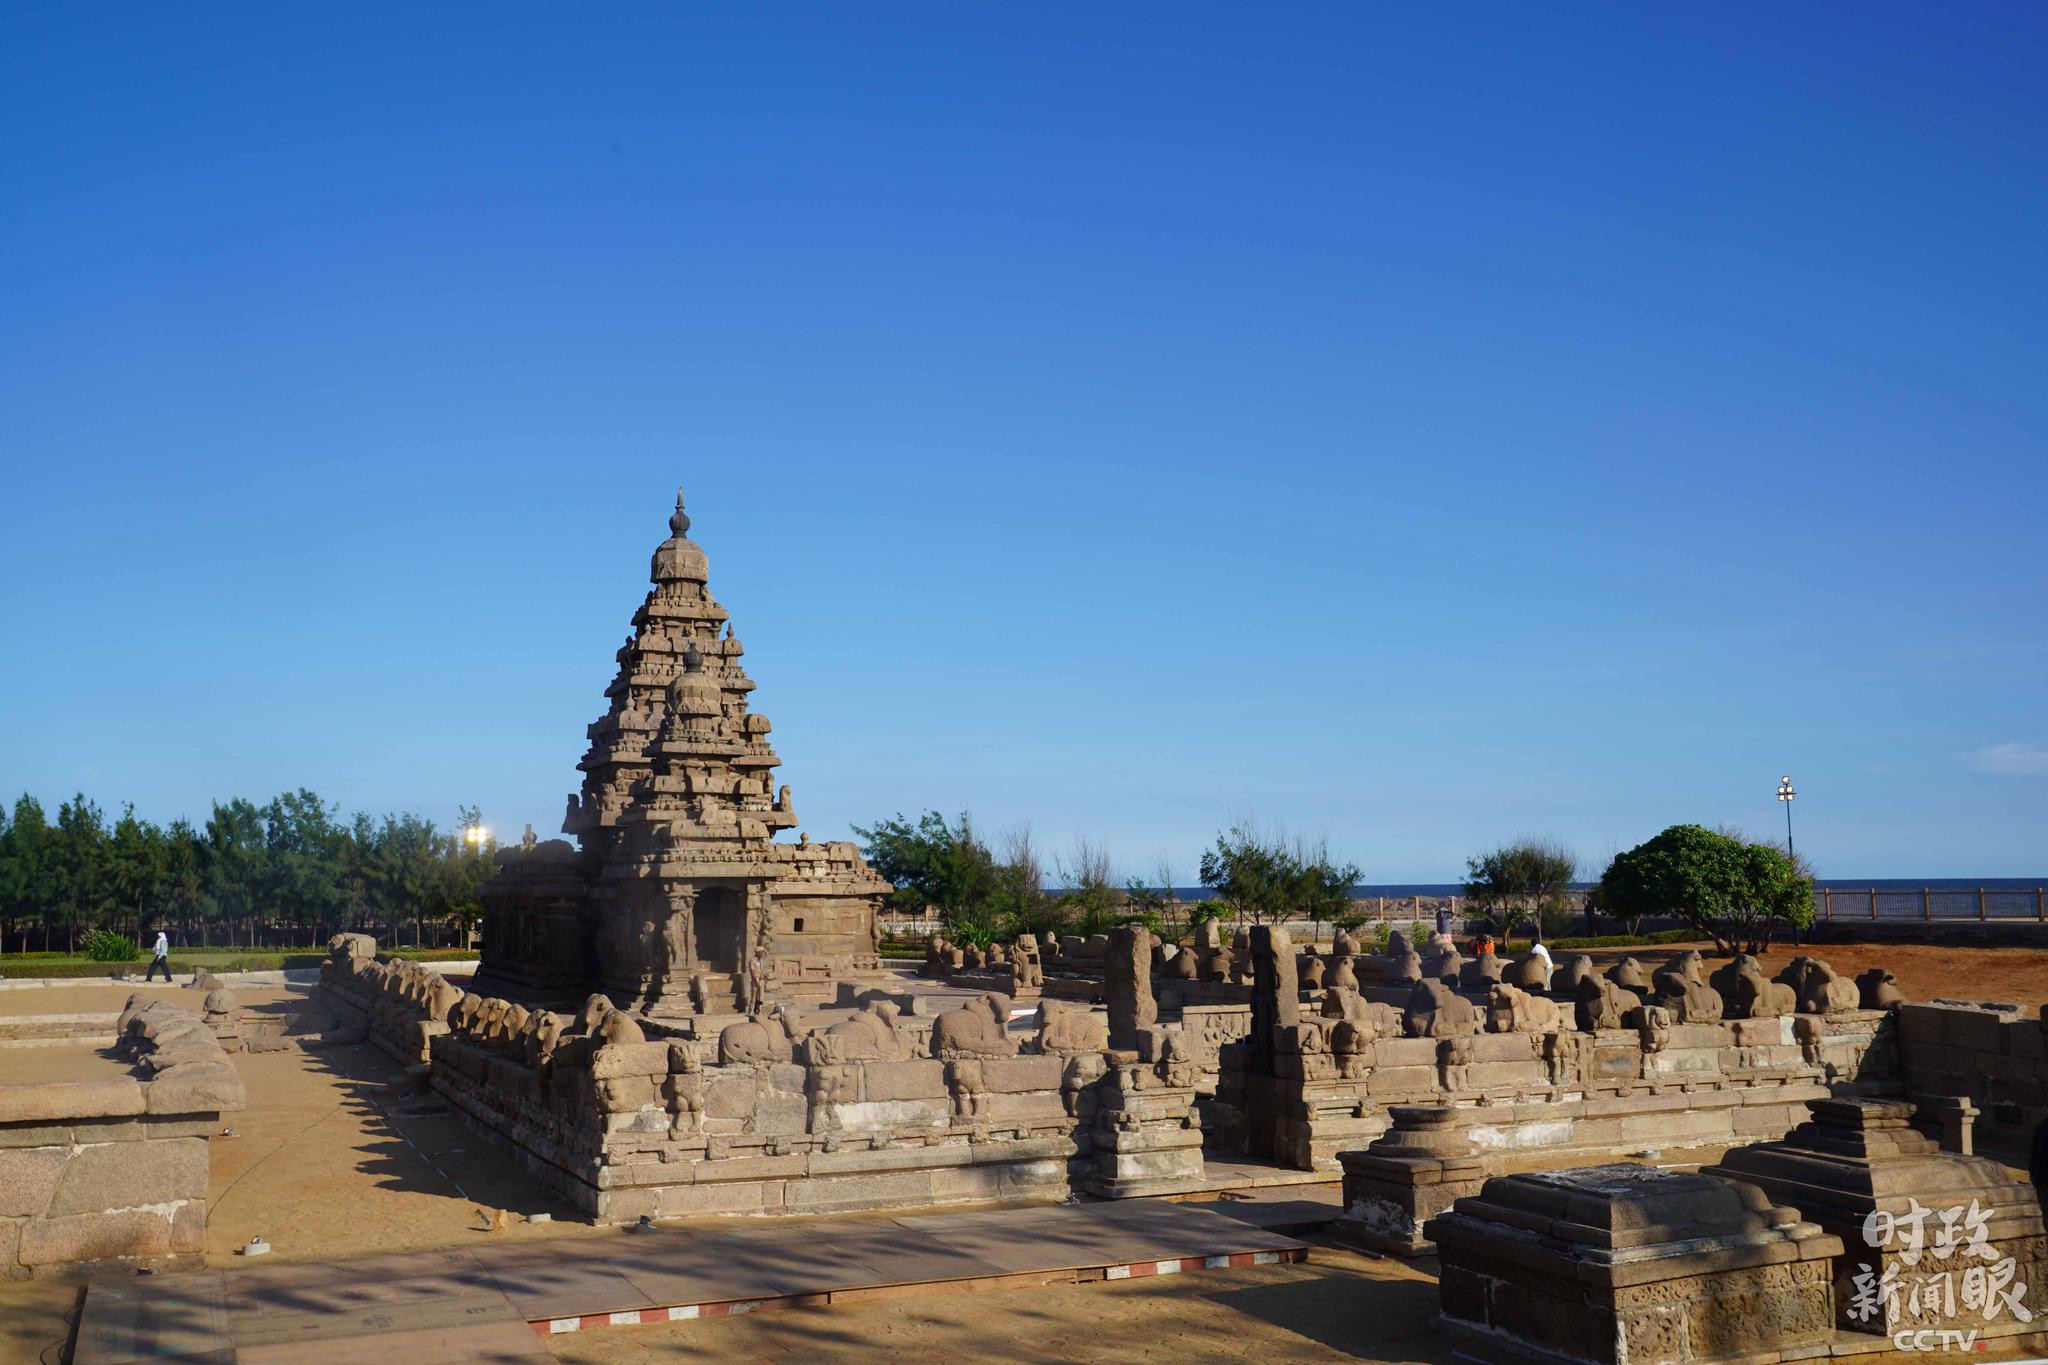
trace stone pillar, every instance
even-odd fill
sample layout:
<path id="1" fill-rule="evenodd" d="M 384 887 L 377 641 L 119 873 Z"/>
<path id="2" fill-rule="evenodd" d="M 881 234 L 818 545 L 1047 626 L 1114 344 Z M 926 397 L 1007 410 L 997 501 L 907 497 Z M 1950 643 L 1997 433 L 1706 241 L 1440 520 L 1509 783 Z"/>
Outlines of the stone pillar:
<path id="1" fill-rule="evenodd" d="M 1104 962 L 1104 994 L 1108 1012 L 1109 1046 L 1112 1050 L 1135 1052 L 1139 1047 L 1139 1032 L 1152 1028 L 1157 1021 L 1157 1005 L 1151 989 L 1148 932 L 1141 927 L 1127 925 L 1113 930 Z"/>
<path id="2" fill-rule="evenodd" d="M 1284 926 L 1264 924 L 1253 929 L 1249 937 L 1253 991 L 1250 1032 L 1243 1053 L 1245 1069 L 1243 1100 L 1248 1155 L 1286 1161 L 1293 1150 L 1292 1138 L 1300 1106 L 1302 1083 L 1298 1054 L 1282 1058 L 1282 1036 L 1293 1036 L 1301 1023 L 1296 956 Z"/>
<path id="3" fill-rule="evenodd" d="M 1297 962 L 1287 930 L 1282 925 L 1261 925 L 1252 929 L 1253 989 L 1251 1036 L 1255 1068 L 1266 1074 L 1273 1074 L 1273 1061 L 1280 1030 L 1299 1024 L 1300 1016 Z"/>
<path id="4" fill-rule="evenodd" d="M 1364 1249 L 1412 1257 L 1435 1251 L 1423 1229 L 1428 1220 L 1449 1211 L 1458 1199 L 1478 1194 L 1485 1180 L 1499 1171 L 1498 1158 L 1482 1155 L 1471 1141 L 1459 1111 L 1450 1106 L 1390 1106 L 1391 1129 L 1363 1150 L 1342 1152 L 1344 1213 L 1329 1229 L 1335 1239 Z"/>

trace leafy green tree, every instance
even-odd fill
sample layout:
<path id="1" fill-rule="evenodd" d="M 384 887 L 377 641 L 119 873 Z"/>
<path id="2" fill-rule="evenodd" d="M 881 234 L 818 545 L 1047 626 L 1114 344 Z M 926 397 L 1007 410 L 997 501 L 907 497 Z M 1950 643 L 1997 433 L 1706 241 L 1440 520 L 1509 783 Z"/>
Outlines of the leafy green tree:
<path id="1" fill-rule="evenodd" d="M 1295 918 L 1334 919 L 1352 909 L 1351 890 L 1361 877 L 1356 865 L 1334 863 L 1326 845 L 1289 844 L 1280 836 L 1262 834 L 1241 822 L 1218 836 L 1215 847 L 1201 855 L 1200 877 L 1239 919 L 1255 924 Z"/>
<path id="2" fill-rule="evenodd" d="M 1615 857 L 1600 881 L 1598 898 L 1602 912 L 1626 919 L 1661 914 L 1673 915 L 1726 951 L 1733 949 L 1752 954 L 1764 952 L 1778 923 L 1807 927 L 1813 918 L 1812 883 L 1779 848 L 1693 825 L 1678 825 Z"/>
<path id="3" fill-rule="evenodd" d="M 1511 934 L 1518 920 L 1531 925 L 1540 941 L 1566 910 L 1566 897 L 1577 871 L 1576 856 L 1560 845 L 1549 841 L 1525 839 L 1469 859 L 1465 893 L 1490 914 L 1500 915 L 1503 936 Z"/>

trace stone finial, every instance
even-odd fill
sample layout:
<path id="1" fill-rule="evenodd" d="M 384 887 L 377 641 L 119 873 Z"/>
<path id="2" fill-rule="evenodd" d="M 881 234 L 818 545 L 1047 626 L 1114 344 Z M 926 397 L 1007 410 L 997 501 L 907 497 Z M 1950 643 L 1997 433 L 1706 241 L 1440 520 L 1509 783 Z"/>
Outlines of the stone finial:
<path id="1" fill-rule="evenodd" d="M 679 537 L 686 536 L 691 526 L 691 521 L 684 509 L 684 500 L 683 491 L 680 486 L 677 491 L 675 509 L 669 520 L 669 525 L 673 535 Z"/>

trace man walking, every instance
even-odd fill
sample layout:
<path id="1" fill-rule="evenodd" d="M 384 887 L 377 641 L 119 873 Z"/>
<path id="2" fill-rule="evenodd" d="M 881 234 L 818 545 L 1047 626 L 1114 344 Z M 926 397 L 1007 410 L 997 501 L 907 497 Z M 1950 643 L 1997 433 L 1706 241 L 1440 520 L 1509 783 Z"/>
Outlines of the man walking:
<path id="1" fill-rule="evenodd" d="M 171 973 L 168 963 L 168 940 L 165 932 L 160 928 L 155 940 L 153 960 L 146 972 L 145 982 L 153 981 L 156 970 L 161 966 L 166 984 L 171 982 Z"/>

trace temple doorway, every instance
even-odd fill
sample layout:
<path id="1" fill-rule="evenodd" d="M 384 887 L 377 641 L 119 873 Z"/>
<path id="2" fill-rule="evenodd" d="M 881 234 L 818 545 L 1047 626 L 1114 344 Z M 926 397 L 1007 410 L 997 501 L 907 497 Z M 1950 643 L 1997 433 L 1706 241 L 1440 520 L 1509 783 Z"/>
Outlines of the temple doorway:
<path id="1" fill-rule="evenodd" d="M 732 888 L 714 887 L 698 891 L 693 910 L 693 929 L 698 964 L 712 971 L 735 972 L 742 958 L 742 941 L 745 924 L 745 905 L 743 892 Z"/>

